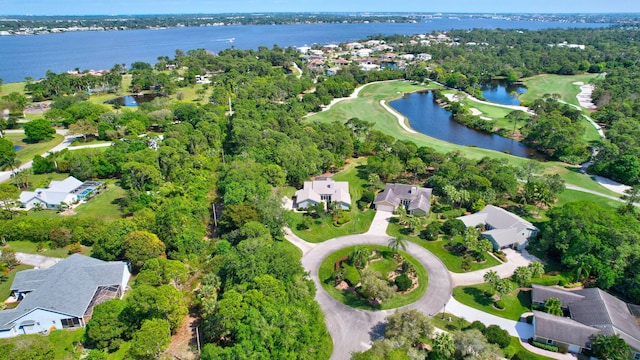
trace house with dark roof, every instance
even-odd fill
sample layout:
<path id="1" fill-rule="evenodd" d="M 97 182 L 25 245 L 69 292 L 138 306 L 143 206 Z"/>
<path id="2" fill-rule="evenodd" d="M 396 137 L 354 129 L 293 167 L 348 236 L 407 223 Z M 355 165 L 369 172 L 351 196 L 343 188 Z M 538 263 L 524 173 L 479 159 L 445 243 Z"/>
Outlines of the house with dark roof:
<path id="1" fill-rule="evenodd" d="M 32 192 L 28 191 L 23 191 L 18 199 L 21 204 L 21 208 L 28 210 L 38 207 L 45 209 L 58 209 L 59 207 L 72 204 L 82 200 L 89 199 L 98 190 L 102 188 L 104 184 L 100 182 L 89 181 L 83 182 L 69 175 L 66 179 L 58 181 L 56 180 L 51 181 L 48 188 L 39 188 Z"/>
<path id="2" fill-rule="evenodd" d="M 570 291 L 533 284 L 532 289 L 532 304 L 541 305 L 549 298 L 554 297 L 561 300 L 563 309 L 569 313 L 569 317 L 557 316 L 534 310 L 534 340 L 559 347 L 573 353 L 579 353 L 584 349 L 590 349 L 592 338 L 599 334 L 609 335 L 617 335 L 625 341 L 633 350 L 633 359 L 640 359 L 640 327 L 638 323 L 638 319 L 634 314 L 635 307 L 597 288 L 592 288 Z"/>
<path id="3" fill-rule="evenodd" d="M 329 204 L 336 201 L 342 209 L 349 209 L 351 205 L 351 200 L 348 182 L 337 182 L 329 177 L 319 177 L 314 180 L 304 182 L 302 189 L 296 191 L 294 198 L 294 208 L 306 208 L 310 206 L 314 206 L 320 203 Z"/>
<path id="4" fill-rule="evenodd" d="M 17 273 L 11 286 L 11 299 L 20 302 L 14 309 L 0 311 L 0 338 L 7 338 L 25 334 L 46 333 L 51 330 L 84 327 L 92 315 L 94 306 L 110 299 L 123 297 L 130 275 L 127 264 L 123 262 L 108 262 L 78 254 L 74 254 L 48 268 L 25 270 Z"/>
<path id="5" fill-rule="evenodd" d="M 499 207 L 488 205 L 477 213 L 469 215 L 458 217 L 467 227 L 473 227 L 482 226 L 486 229 L 480 234 L 485 238 L 491 241 L 495 250 L 507 248 L 512 248 L 521 249 L 525 247 L 529 239 L 536 236 L 538 229 L 531 223 L 514 214 Z"/>
<path id="6" fill-rule="evenodd" d="M 399 206 L 403 206 L 409 214 L 416 215 L 425 215 L 429 213 L 431 204 L 432 189 L 419 187 L 414 185 L 400 184 L 386 184 L 385 189 L 377 195 L 374 201 L 375 209 L 380 210 L 393 212 Z"/>

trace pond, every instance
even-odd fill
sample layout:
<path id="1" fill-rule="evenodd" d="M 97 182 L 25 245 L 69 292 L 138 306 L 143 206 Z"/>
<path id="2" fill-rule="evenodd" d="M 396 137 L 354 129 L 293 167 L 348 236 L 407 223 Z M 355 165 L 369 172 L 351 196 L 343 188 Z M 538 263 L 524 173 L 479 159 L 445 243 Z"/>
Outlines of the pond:
<path id="1" fill-rule="evenodd" d="M 432 91 L 418 92 L 406 95 L 399 99 L 388 103 L 395 109 L 409 119 L 410 126 L 417 131 L 426 135 L 455 144 L 467 146 L 473 146 L 511 154 L 519 157 L 530 158 L 536 155 L 536 151 L 517 141 L 493 134 L 489 134 L 471 129 L 454 121 L 450 112 L 444 109 L 436 103 Z"/>
<path id="2" fill-rule="evenodd" d="M 162 95 L 154 94 L 137 94 L 135 95 L 128 95 L 105 101 L 105 104 L 113 104 L 118 103 L 122 106 L 131 107 L 137 107 L 139 103 L 149 102 Z"/>
<path id="3" fill-rule="evenodd" d="M 16 152 L 23 148 L 23 146 L 18 145 L 14 145 L 13 148 L 14 152 Z"/>
<path id="4" fill-rule="evenodd" d="M 487 101 L 505 105 L 521 105 L 518 96 L 526 92 L 527 88 L 518 84 L 508 84 L 506 81 L 495 80 L 482 84 L 480 89 L 483 96 Z"/>

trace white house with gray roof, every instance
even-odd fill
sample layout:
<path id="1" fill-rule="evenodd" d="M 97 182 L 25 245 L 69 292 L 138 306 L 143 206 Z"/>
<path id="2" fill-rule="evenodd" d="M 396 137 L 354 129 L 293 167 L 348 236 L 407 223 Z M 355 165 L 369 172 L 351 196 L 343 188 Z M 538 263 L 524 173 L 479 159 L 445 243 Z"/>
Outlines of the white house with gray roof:
<path id="1" fill-rule="evenodd" d="M 423 215 L 428 214 L 430 210 L 432 189 L 419 187 L 414 185 L 400 184 L 386 184 L 385 189 L 377 195 L 374 201 L 375 208 L 378 210 L 388 211 L 392 212 L 399 206 L 404 206 L 408 213 L 414 215 Z"/>
<path id="2" fill-rule="evenodd" d="M 294 208 L 306 208 L 321 203 L 328 204 L 334 202 L 338 203 L 342 209 L 349 209 L 351 205 L 351 200 L 348 182 L 337 182 L 329 177 L 319 177 L 314 180 L 304 182 L 302 189 L 296 191 L 294 198 Z"/>
<path id="3" fill-rule="evenodd" d="M 627 303 L 597 288 L 589 288 L 572 291 L 566 291 L 561 289 L 533 284 L 532 289 L 532 304 L 537 305 L 543 305 L 546 299 L 554 297 L 561 300 L 563 309 L 568 312 L 569 317 L 557 316 L 534 310 L 534 332 L 535 340 L 561 348 L 573 353 L 579 353 L 584 349 L 590 349 L 592 338 L 600 333 L 608 336 L 617 335 L 621 338 L 631 347 L 633 352 L 632 359 L 640 359 L 640 327 L 638 323 L 639 319 L 636 315 L 635 306 Z"/>
<path id="4" fill-rule="evenodd" d="M 11 286 L 11 298 L 20 302 L 15 309 L 0 311 L 0 338 L 7 338 L 25 334 L 45 333 L 57 329 L 84 327 L 92 315 L 94 306 L 110 299 L 123 297 L 130 275 L 127 264 L 123 262 L 108 262 L 78 254 L 74 254 L 67 258 L 48 268 L 25 270 L 17 273 Z"/>
<path id="5" fill-rule="evenodd" d="M 70 176 L 65 179 L 60 181 L 52 180 L 48 188 L 39 188 L 32 192 L 28 191 L 23 191 L 18 199 L 21 204 L 21 208 L 28 210 L 38 207 L 44 209 L 57 209 L 62 206 L 69 205 L 88 198 L 97 190 L 103 187 L 103 183 L 91 181 L 82 182 L 74 177 Z"/>
<path id="6" fill-rule="evenodd" d="M 510 247 L 518 249 L 523 249 L 526 245 L 529 239 L 536 236 L 538 229 L 531 223 L 514 214 L 499 207 L 488 205 L 478 212 L 470 215 L 462 216 L 457 218 L 464 223 L 466 227 L 471 227 L 484 226 L 485 230 L 480 234 L 485 238 L 491 241 L 495 250 L 502 249 Z"/>

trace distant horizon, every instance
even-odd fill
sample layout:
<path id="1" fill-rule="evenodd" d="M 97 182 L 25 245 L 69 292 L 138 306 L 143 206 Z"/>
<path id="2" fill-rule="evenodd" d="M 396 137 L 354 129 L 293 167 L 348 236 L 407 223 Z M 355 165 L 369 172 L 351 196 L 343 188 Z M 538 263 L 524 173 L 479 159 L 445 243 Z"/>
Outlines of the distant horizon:
<path id="1" fill-rule="evenodd" d="M 0 0 L 0 16 L 102 16 L 177 15 L 261 13 L 449 13 L 472 14 L 631 14 L 640 13 L 640 2 L 630 2 L 626 0 L 612 0 L 605 2 L 598 0 L 538 0 L 534 2 L 515 2 L 511 0 L 493 0 L 487 3 L 474 0 L 458 0 L 454 2 L 436 3 L 431 1 L 419 2 L 412 0 L 398 0 L 391 2 L 380 0 L 370 0 L 366 2 L 351 2 L 340 0 L 326 0 L 322 3 L 306 0 L 239 0 L 232 2 L 224 0 L 140 0 L 133 2 L 125 0 L 96 1 L 76 0 Z"/>

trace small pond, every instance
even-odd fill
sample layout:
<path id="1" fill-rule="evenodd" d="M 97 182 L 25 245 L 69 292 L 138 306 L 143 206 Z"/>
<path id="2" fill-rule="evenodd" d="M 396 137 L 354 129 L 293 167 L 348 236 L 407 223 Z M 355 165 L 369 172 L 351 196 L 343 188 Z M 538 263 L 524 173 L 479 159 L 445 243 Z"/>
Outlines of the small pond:
<path id="1" fill-rule="evenodd" d="M 118 103 L 123 106 L 130 107 L 135 107 L 142 103 L 149 102 L 162 95 L 154 94 L 137 94 L 135 95 L 128 95 L 105 101 L 105 104 L 111 104 Z"/>
<path id="2" fill-rule="evenodd" d="M 450 112 L 444 109 L 436 103 L 432 91 L 412 93 L 389 103 L 393 108 L 408 118 L 411 127 L 419 132 L 435 138 L 459 145 L 472 146 L 508 153 L 519 157 L 530 158 L 536 155 L 536 151 L 517 141 L 493 134 L 489 134 L 471 129 L 454 121 Z"/>
<path id="3" fill-rule="evenodd" d="M 16 152 L 23 148 L 23 146 L 18 145 L 14 145 L 13 148 L 14 152 Z"/>
<path id="4" fill-rule="evenodd" d="M 519 84 L 507 84 L 506 81 L 495 80 L 482 84 L 480 88 L 483 96 L 487 101 L 505 105 L 521 105 L 518 96 L 527 91 L 527 88 Z"/>

